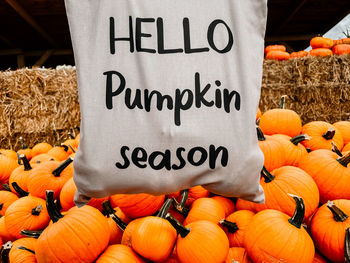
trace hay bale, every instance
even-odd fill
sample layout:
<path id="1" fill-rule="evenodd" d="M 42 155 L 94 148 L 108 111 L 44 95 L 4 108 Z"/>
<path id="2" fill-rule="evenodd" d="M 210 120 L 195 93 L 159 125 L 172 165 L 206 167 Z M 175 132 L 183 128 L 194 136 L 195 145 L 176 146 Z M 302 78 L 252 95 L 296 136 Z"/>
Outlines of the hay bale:
<path id="1" fill-rule="evenodd" d="M 0 72 L 0 148 L 19 148 L 18 139 L 21 135 L 30 148 L 38 142 L 45 141 L 56 145 L 68 138 L 67 133 L 80 124 L 80 117 L 75 68 L 71 67 L 59 67 L 55 69 L 45 69 L 39 68 Z M 288 95 L 287 106 L 300 114 L 304 123 L 314 120 L 322 120 L 333 123 L 339 120 L 350 120 L 350 56 L 345 55 L 322 58 L 309 57 L 293 59 L 286 61 L 265 61 L 262 85 L 260 108 L 264 111 L 278 106 L 279 98 L 284 94 Z"/>

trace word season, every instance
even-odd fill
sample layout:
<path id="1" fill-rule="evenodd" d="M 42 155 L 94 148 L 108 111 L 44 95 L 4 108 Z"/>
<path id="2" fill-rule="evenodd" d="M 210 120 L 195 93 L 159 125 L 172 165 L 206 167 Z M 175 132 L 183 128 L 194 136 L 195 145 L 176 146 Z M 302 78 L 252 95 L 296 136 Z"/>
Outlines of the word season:
<path id="1" fill-rule="evenodd" d="M 130 149 L 128 146 L 122 146 L 120 150 L 121 157 L 123 158 L 123 163 L 118 162 L 115 164 L 117 168 L 122 169 L 126 169 L 130 166 L 131 162 L 138 168 L 147 168 L 149 164 L 149 167 L 155 170 L 160 170 L 165 168 L 167 170 L 180 170 L 186 166 L 187 162 L 194 166 L 201 166 L 208 160 L 210 169 L 215 169 L 218 161 L 221 163 L 221 167 L 226 167 L 228 162 L 228 151 L 224 146 L 217 147 L 210 145 L 208 150 L 202 147 L 197 147 L 191 148 L 188 152 L 186 157 L 186 149 L 182 147 L 177 148 L 176 152 L 177 164 L 172 163 L 172 155 L 171 151 L 167 149 L 163 151 L 154 151 L 148 155 L 147 151 L 141 147 L 137 147 L 133 149 L 131 155 L 128 153 Z M 219 156 L 222 157 L 218 160 Z"/>
<path id="2" fill-rule="evenodd" d="M 151 91 L 147 89 L 134 89 L 126 88 L 126 80 L 122 74 L 116 71 L 109 71 L 104 73 L 106 76 L 106 106 L 108 110 L 112 110 L 114 106 L 113 102 L 113 98 L 119 96 L 124 92 L 124 101 L 127 108 L 132 109 L 136 108 L 143 109 L 147 112 L 151 112 L 152 99 L 155 95 L 156 99 L 155 105 L 158 111 L 163 111 L 163 104 L 166 104 L 167 110 L 174 110 L 174 125 L 181 126 L 181 111 L 189 110 L 194 104 L 196 108 L 209 107 L 223 108 L 226 113 L 230 113 L 231 109 L 231 105 L 234 101 L 234 106 L 235 110 L 239 111 L 241 106 L 241 95 L 235 90 L 231 91 L 225 88 L 220 90 L 221 83 L 218 79 L 214 84 L 218 87 L 215 91 L 215 95 L 210 98 L 207 93 L 210 89 L 212 85 L 207 83 L 203 89 L 201 85 L 199 73 L 195 73 L 195 87 L 194 92 L 189 89 L 180 90 L 178 88 L 173 91 L 175 92 L 174 97 L 168 95 L 164 95 L 160 92 L 155 90 Z M 113 88 L 113 76 L 118 76 L 120 84 L 118 88 Z"/>

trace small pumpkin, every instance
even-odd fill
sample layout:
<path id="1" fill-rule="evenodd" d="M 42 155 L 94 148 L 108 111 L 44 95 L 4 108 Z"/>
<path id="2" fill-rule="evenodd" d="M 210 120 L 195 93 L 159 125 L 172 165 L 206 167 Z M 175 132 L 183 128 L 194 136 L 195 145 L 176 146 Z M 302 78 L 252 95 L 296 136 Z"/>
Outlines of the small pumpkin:
<path id="1" fill-rule="evenodd" d="M 23 138 L 21 136 L 19 139 L 21 146 L 22 149 L 18 150 L 17 153 L 19 155 L 24 154 L 28 160 L 31 160 L 32 156 L 33 158 L 32 149 L 29 148 L 24 142 Z"/>
<path id="2" fill-rule="evenodd" d="M 324 57 L 331 56 L 333 54 L 332 50 L 331 50 L 327 48 L 318 48 L 310 50 L 310 52 L 309 52 L 311 56 Z"/>
<path id="3" fill-rule="evenodd" d="M 343 140 L 343 144 L 345 145 L 349 143 L 350 141 L 350 121 L 340 121 L 333 124 L 333 126 L 339 131 L 342 136 Z"/>
<path id="4" fill-rule="evenodd" d="M 283 45 L 269 45 L 265 47 L 265 54 L 269 53 L 269 52 L 274 50 L 275 51 L 281 51 L 286 52 L 286 47 Z"/>
<path id="5" fill-rule="evenodd" d="M 313 49 L 319 48 L 323 48 L 328 49 L 332 48 L 334 44 L 334 41 L 332 39 L 323 37 L 315 37 L 311 39 L 310 44 Z"/>
<path id="6" fill-rule="evenodd" d="M 32 165 L 41 163 L 49 161 L 59 161 L 56 158 L 46 153 L 42 153 L 44 154 L 40 154 L 35 156 L 30 160 L 30 164 Z"/>
<path id="7" fill-rule="evenodd" d="M 13 242 L 9 242 L 4 245 L 4 248 L 2 252 L 2 262 L 4 263 L 8 262 L 13 263 L 11 262 L 18 263 L 35 263 L 37 262 L 35 256 L 35 249 L 36 239 L 32 238 L 22 238 Z"/>
<path id="8" fill-rule="evenodd" d="M 50 151 L 53 147 L 49 143 L 43 142 L 41 143 L 39 143 L 35 145 L 32 149 L 32 156 L 34 157 L 41 154 L 44 154 Z"/>
<path id="9" fill-rule="evenodd" d="M 286 60 L 290 59 L 290 54 L 287 52 L 282 51 L 278 50 L 271 50 L 273 51 L 269 51 L 266 55 L 265 58 L 269 60 L 277 60 L 279 61 Z"/>
<path id="10" fill-rule="evenodd" d="M 46 153 L 52 156 L 59 161 L 62 161 L 67 159 L 71 153 L 70 151 L 69 153 L 70 148 L 67 146 L 63 144 L 60 145 L 62 146 L 56 146 L 54 147 L 49 151 Z"/>
<path id="11" fill-rule="evenodd" d="M 211 198 L 217 201 L 221 204 L 224 209 L 225 213 L 225 217 L 229 216 L 231 214 L 235 211 L 235 206 L 234 202 L 230 199 L 226 197 L 220 196 L 213 196 Z"/>
<path id="12" fill-rule="evenodd" d="M 16 168 L 11 174 L 9 178 L 9 184 L 10 190 L 14 193 L 16 193 L 15 189 L 14 189 L 12 183 L 16 182 L 19 187 L 25 191 L 28 191 L 28 182 L 31 174 L 32 168 L 29 161 L 23 153 L 21 156 L 20 154 L 20 159 L 23 164 Z"/>
<path id="13" fill-rule="evenodd" d="M 3 184 L 8 183 L 9 179 L 10 176 L 14 169 L 18 167 L 19 165 L 17 161 L 3 154 L 0 154 L 0 183 Z"/>
<path id="14" fill-rule="evenodd" d="M 97 260 L 96 263 L 144 263 L 144 259 L 143 261 L 130 247 L 124 245 L 118 244 L 117 245 L 113 245 L 109 246 Z"/>
<path id="15" fill-rule="evenodd" d="M 19 199 L 17 195 L 11 192 L 3 190 L 0 190 L 0 215 L 3 216 L 4 216 L 8 207 L 14 202 Z"/>
<path id="16" fill-rule="evenodd" d="M 225 263 L 237 263 L 235 262 L 242 263 L 252 263 L 252 262 L 247 253 L 244 247 L 231 247 L 227 256 Z"/>
<path id="17" fill-rule="evenodd" d="M 0 235 L 1 239 L 5 242 L 12 241 L 14 241 L 16 238 L 11 235 L 10 234 L 7 230 L 5 224 L 5 218 L 4 216 L 0 218 Z"/>
<path id="18" fill-rule="evenodd" d="M 334 46 L 332 50 L 334 54 L 339 55 L 350 54 L 350 44 L 339 44 L 335 46 Z"/>
<path id="19" fill-rule="evenodd" d="M 239 198 L 238 197 L 236 204 L 236 209 L 237 211 L 242 210 L 247 210 L 251 211 L 255 213 L 256 211 L 255 207 L 255 203 Z"/>
<path id="20" fill-rule="evenodd" d="M 293 52 L 290 54 L 290 57 L 293 58 L 297 58 L 309 56 L 309 52 L 304 50 L 303 51 Z"/>

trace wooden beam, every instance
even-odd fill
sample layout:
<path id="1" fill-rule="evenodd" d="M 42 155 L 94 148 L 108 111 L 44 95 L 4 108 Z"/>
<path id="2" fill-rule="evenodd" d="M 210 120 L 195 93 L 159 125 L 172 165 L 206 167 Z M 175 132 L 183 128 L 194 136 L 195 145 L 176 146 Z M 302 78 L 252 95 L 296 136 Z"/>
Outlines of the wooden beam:
<path id="1" fill-rule="evenodd" d="M 52 39 L 46 32 L 35 20 L 16 0 L 5 0 L 20 16 L 38 32 L 39 32 L 41 36 L 47 40 L 53 47 L 57 48 L 59 46 L 58 45 L 55 40 Z"/>
<path id="2" fill-rule="evenodd" d="M 0 50 L 0 56 L 16 55 L 22 54 L 24 52 L 20 49 L 9 49 L 7 50 Z"/>
<path id="3" fill-rule="evenodd" d="M 266 42 L 275 42 L 292 41 L 300 41 L 311 40 L 311 38 L 312 38 L 318 35 L 319 34 L 308 34 L 304 35 L 288 35 L 282 36 L 284 35 L 278 35 L 266 36 L 265 39 Z"/>
<path id="4" fill-rule="evenodd" d="M 13 48 L 16 46 L 11 42 L 13 41 L 11 41 L 6 37 L 4 35 L 0 35 L 0 41 L 1 41 L 6 44 L 9 48 Z"/>
<path id="5" fill-rule="evenodd" d="M 23 54 L 19 54 L 18 56 L 17 54 L 17 60 L 18 68 L 24 68 L 25 66 L 25 58 Z"/>
<path id="6" fill-rule="evenodd" d="M 307 0 L 302 0 L 300 3 L 294 10 L 278 28 L 276 31 L 273 32 L 277 33 L 280 32 L 294 17 L 299 11 L 306 3 L 307 2 L 309 1 Z"/>
<path id="7" fill-rule="evenodd" d="M 35 66 L 41 67 L 54 52 L 54 51 L 52 48 L 51 50 L 47 50 L 36 62 L 34 65 Z"/>
<path id="8" fill-rule="evenodd" d="M 0 50 L 0 56 L 7 56 L 23 54 L 24 56 L 39 57 L 44 55 L 47 50 L 43 50 L 29 51 L 24 52 L 22 49 L 9 49 L 7 50 Z M 59 56 L 66 55 L 73 55 L 73 51 L 70 49 L 59 49 L 57 50 L 53 50 L 52 54 L 51 55 Z"/>

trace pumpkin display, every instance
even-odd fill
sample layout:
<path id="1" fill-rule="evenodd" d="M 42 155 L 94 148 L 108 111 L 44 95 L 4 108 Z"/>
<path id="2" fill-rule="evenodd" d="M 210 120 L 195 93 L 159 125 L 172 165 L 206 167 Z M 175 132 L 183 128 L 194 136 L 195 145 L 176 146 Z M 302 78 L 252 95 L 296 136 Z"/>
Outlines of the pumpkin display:
<path id="1" fill-rule="evenodd" d="M 296 58 L 305 57 L 309 55 L 309 52 L 304 50 L 303 51 L 293 52 L 290 54 L 290 58 Z"/>
<path id="2" fill-rule="evenodd" d="M 316 150 L 310 153 L 301 160 L 298 166 L 307 173 L 313 178 L 317 185 L 320 193 L 320 202 L 325 204 L 328 200 L 345 199 L 349 199 L 350 197 L 349 187 L 350 183 L 350 168 L 348 168 L 348 164 L 350 161 L 350 153 L 342 157 L 333 152 L 328 150 L 320 149 L 321 150 Z"/>
<path id="3" fill-rule="evenodd" d="M 122 239 L 121 240 L 121 244 L 131 247 L 132 245 L 132 234 L 133 232 L 136 228 L 139 222 L 141 222 L 143 218 L 139 218 L 135 219 L 130 222 L 125 226 L 120 226 L 120 227 L 123 231 Z M 119 225 L 122 225 L 122 222 L 119 222 Z"/>
<path id="4" fill-rule="evenodd" d="M 252 263 L 244 247 L 231 247 L 227 256 L 225 263 L 233 263 L 237 262 L 242 263 Z"/>
<path id="5" fill-rule="evenodd" d="M 30 160 L 30 164 L 32 165 L 41 163 L 49 161 L 59 161 L 56 158 L 46 153 L 42 153 L 44 154 L 40 154 L 35 156 Z"/>
<path id="6" fill-rule="evenodd" d="M 0 154 L 4 155 L 15 160 L 17 160 L 18 156 L 17 158 L 17 154 L 14 150 L 6 149 L 0 149 Z"/>
<path id="7" fill-rule="evenodd" d="M 239 198 L 238 197 L 236 204 L 236 209 L 237 211 L 242 210 L 247 210 L 251 211 L 255 213 L 256 211 L 255 207 L 255 203 Z"/>
<path id="8" fill-rule="evenodd" d="M 334 43 L 334 41 L 332 39 L 323 37 L 315 37 L 311 39 L 310 44 L 313 49 L 322 48 L 329 49 L 333 47 Z"/>
<path id="9" fill-rule="evenodd" d="M 118 244 L 117 245 L 113 245 L 109 246 L 97 260 L 96 263 L 143 263 L 144 261 L 129 247 L 124 245 Z"/>
<path id="10" fill-rule="evenodd" d="M 311 234 L 315 244 L 319 251 L 322 251 L 323 255 L 333 262 L 345 262 L 344 257 L 344 251 L 345 235 L 346 229 L 350 227 L 350 200 L 339 199 L 339 200 L 330 201 L 319 208 L 313 217 L 311 223 Z"/>
<path id="11" fill-rule="evenodd" d="M 284 95 L 281 99 L 280 103 L 279 108 L 266 111 L 262 115 L 260 119 L 259 126 L 262 131 L 265 135 L 280 134 L 284 134 L 293 137 L 299 135 L 302 129 L 302 125 L 300 117 L 295 111 L 285 108 L 285 104 L 286 96 Z"/>
<path id="12" fill-rule="evenodd" d="M 265 54 L 269 53 L 269 52 L 274 50 L 275 51 L 281 51 L 286 52 L 286 47 L 283 45 L 269 45 L 265 47 Z"/>
<path id="13" fill-rule="evenodd" d="M 333 53 L 337 55 L 339 55 L 350 54 L 350 44 L 339 44 L 335 45 L 332 49 Z"/>
<path id="14" fill-rule="evenodd" d="M 279 61 L 286 60 L 290 59 L 290 54 L 287 52 L 282 51 L 278 50 L 273 50 L 269 51 L 266 55 L 265 58 L 269 60 L 277 60 Z"/>
<path id="15" fill-rule="evenodd" d="M 35 263 L 37 262 L 35 256 L 35 249 L 36 239 L 32 238 L 20 238 L 13 242 L 9 242 L 5 244 L 2 253 L 2 258 L 1 258 L 3 263 L 9 262 L 10 263 L 14 262 L 15 263 Z"/>
<path id="16" fill-rule="evenodd" d="M 53 147 L 49 143 L 43 142 L 41 143 L 39 143 L 35 145 L 32 149 L 32 156 L 34 157 L 41 154 L 44 154 L 50 151 Z"/>
<path id="17" fill-rule="evenodd" d="M 7 230 L 5 224 L 5 218 L 3 215 L 0 219 L 0 237 L 3 241 L 4 243 L 10 241 L 14 241 L 16 238 L 11 235 L 10 234 Z"/>
<path id="18" fill-rule="evenodd" d="M 302 198 L 296 196 L 292 196 L 296 203 L 296 207 L 295 212 L 291 218 L 282 212 L 270 209 L 259 212 L 253 218 L 246 231 L 244 242 L 245 249 L 253 262 L 296 262 L 311 263 L 314 258 L 315 250 L 313 242 L 310 236 L 302 226 L 305 211 L 305 207 Z"/>
<path id="19" fill-rule="evenodd" d="M 15 160 L 3 154 L 0 154 L 0 183 L 3 184 L 7 183 L 11 174 L 13 170 L 19 166 L 17 160 Z"/>
<path id="20" fill-rule="evenodd" d="M 235 206 L 234 202 L 230 199 L 222 196 L 213 196 L 211 198 L 219 202 L 222 206 L 224 208 L 225 216 L 226 217 L 233 213 L 235 210 Z"/>
<path id="21" fill-rule="evenodd" d="M 50 150 L 47 153 L 59 161 L 62 161 L 67 159 L 71 153 L 70 151 L 69 153 L 70 148 L 67 146 L 63 144 L 60 146 L 56 146 L 54 147 Z"/>
<path id="22" fill-rule="evenodd" d="M 38 263 L 53 262 L 92 262 L 97 259 L 100 254 L 105 250 L 109 242 L 109 228 L 107 220 L 97 209 L 87 205 L 80 208 L 74 207 L 69 210 L 65 215 L 61 214 L 56 207 L 54 201 L 54 191 L 47 191 L 46 199 L 48 212 L 53 223 L 46 228 L 38 238 L 35 251 L 35 255 Z"/>
<path id="23" fill-rule="evenodd" d="M 23 153 L 20 157 L 20 159 L 23 165 L 21 165 L 14 170 L 11 174 L 9 178 L 9 186 L 11 191 L 15 193 L 16 193 L 15 189 L 13 187 L 13 183 L 16 182 L 19 187 L 25 191 L 28 191 L 28 181 L 30 177 L 30 174 L 32 170 L 32 166 L 31 166 L 29 161 Z"/>
<path id="24" fill-rule="evenodd" d="M 342 136 L 343 140 L 343 144 L 345 145 L 349 143 L 350 141 L 350 121 L 340 121 L 333 124 L 333 126 L 339 131 Z"/>
<path id="25" fill-rule="evenodd" d="M 310 50 L 309 54 L 312 56 L 323 57 L 331 56 L 333 54 L 332 50 L 331 50 L 327 48 L 318 48 Z"/>
<path id="26" fill-rule="evenodd" d="M 28 147 L 24 142 L 23 138 L 21 136 L 19 139 L 22 149 L 18 150 L 17 153 L 19 155 L 24 154 L 28 160 L 31 160 L 32 156 L 33 158 L 32 149 L 28 148 Z"/>
<path id="27" fill-rule="evenodd" d="M 18 196 L 11 192 L 3 190 L 0 190 L 0 215 L 3 216 L 5 215 L 7 209 L 11 204 L 17 200 L 18 200 Z"/>
<path id="28" fill-rule="evenodd" d="M 107 213 L 107 216 L 108 224 L 110 228 L 110 236 L 109 245 L 118 244 L 120 244 L 122 239 L 123 233 L 125 230 L 126 226 L 130 221 L 130 219 L 124 214 L 122 210 L 118 207 L 117 209 L 116 207 L 112 214 Z M 116 219 L 118 219 L 117 221 L 119 224 L 116 223 Z M 107 202 L 108 204 L 108 201 L 104 201 Z"/>

